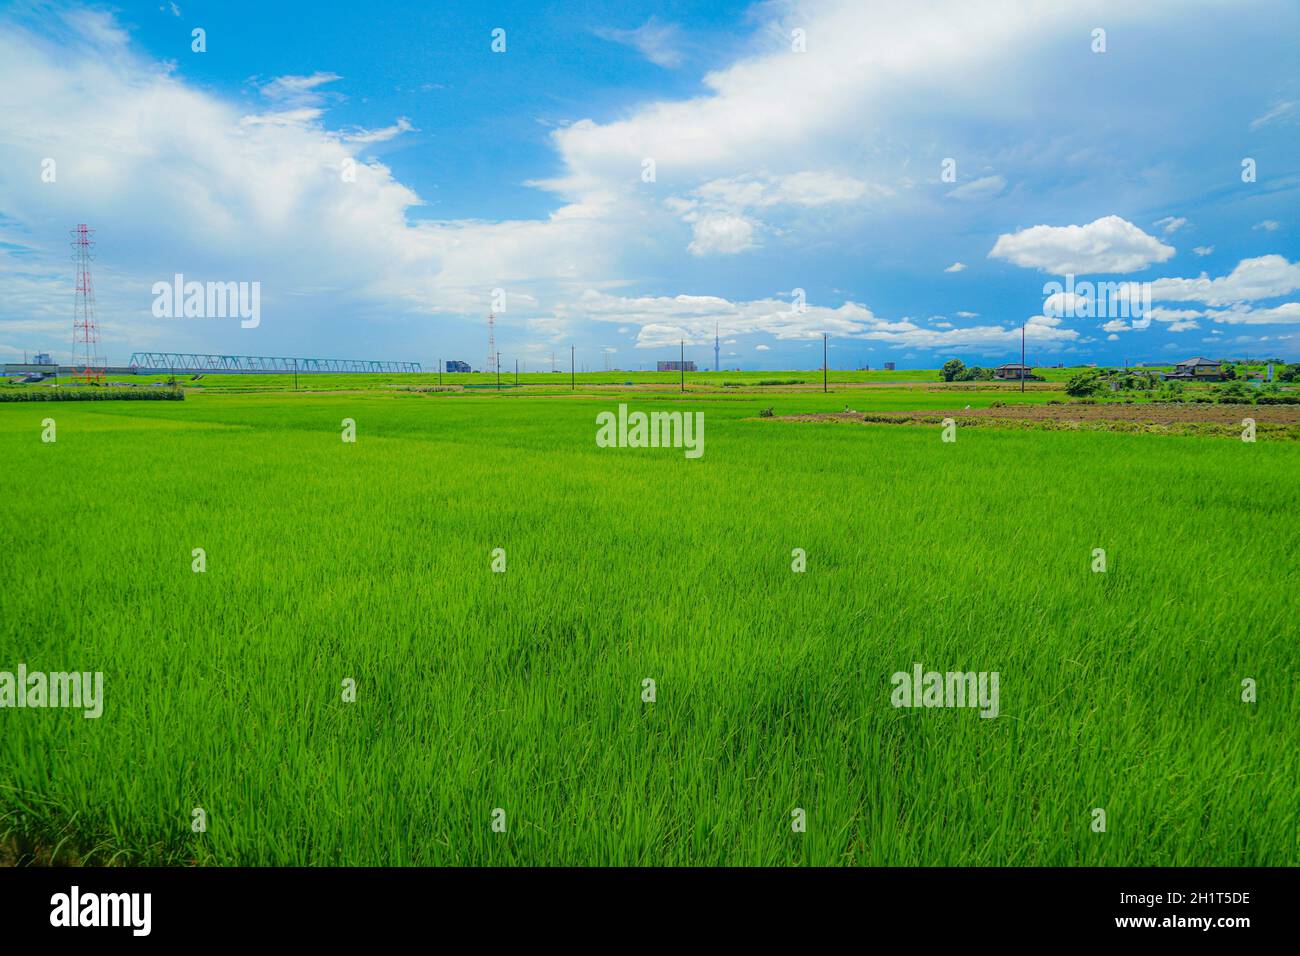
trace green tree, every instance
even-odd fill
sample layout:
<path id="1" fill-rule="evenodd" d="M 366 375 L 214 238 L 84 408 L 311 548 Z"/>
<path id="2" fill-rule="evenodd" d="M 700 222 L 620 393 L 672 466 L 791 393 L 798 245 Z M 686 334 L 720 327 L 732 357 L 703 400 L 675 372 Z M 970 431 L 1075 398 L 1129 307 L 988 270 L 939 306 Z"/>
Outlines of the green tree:
<path id="1" fill-rule="evenodd" d="M 965 364 L 959 359 L 954 358 L 944 363 L 940 372 L 941 379 L 946 382 L 951 382 L 955 380 L 960 380 L 960 377 L 965 370 Z"/>
<path id="2" fill-rule="evenodd" d="M 1074 375 L 1067 382 L 1065 388 L 1067 394 L 1074 397 L 1089 397 L 1102 388 L 1100 373 L 1094 369 Z"/>

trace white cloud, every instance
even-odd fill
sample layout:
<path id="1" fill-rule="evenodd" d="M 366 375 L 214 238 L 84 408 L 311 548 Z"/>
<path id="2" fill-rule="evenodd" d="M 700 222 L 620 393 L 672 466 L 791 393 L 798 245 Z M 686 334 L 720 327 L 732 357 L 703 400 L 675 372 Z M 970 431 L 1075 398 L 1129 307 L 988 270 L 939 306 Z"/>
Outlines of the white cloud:
<path id="1" fill-rule="evenodd" d="M 958 260 L 944 270 L 947 273 L 957 273 L 966 269 L 968 267 L 963 263 Z"/>
<path id="2" fill-rule="evenodd" d="M 1252 121 L 1249 126 L 1250 130 L 1254 131 L 1277 119 L 1290 116 L 1295 111 L 1296 103 L 1292 101 L 1282 101 L 1276 104 L 1263 114 Z"/>
<path id="3" fill-rule="evenodd" d="M 1187 223 L 1186 217 L 1177 217 L 1167 216 L 1157 221 L 1153 224 L 1161 229 L 1165 235 L 1171 235 Z"/>
<path id="4" fill-rule="evenodd" d="M 1194 329 L 1199 327 L 1194 320 L 1204 316 L 1204 312 L 1196 310 L 1189 310 L 1167 309 L 1163 307 L 1157 306 L 1151 309 L 1147 315 L 1148 320 L 1167 323 L 1169 332 L 1179 332 Z"/>
<path id="5" fill-rule="evenodd" d="M 893 345 L 922 348 L 977 348 L 983 346 L 1009 346 L 1020 341 L 1020 326 L 985 326 L 969 328 L 924 328 L 907 319 L 894 321 L 877 318 L 868 307 L 849 301 L 836 308 L 810 305 L 799 311 L 789 302 L 774 299 L 734 302 L 714 296 L 624 297 L 589 289 L 557 310 L 564 318 L 640 325 L 637 348 L 658 348 L 684 341 L 689 345 L 712 344 L 715 324 L 726 334 L 764 333 L 780 340 L 819 339 L 824 332 L 842 338 L 884 342 Z M 1028 317 L 1025 326 L 1026 339 L 1048 348 L 1077 339 L 1078 332 L 1061 326 L 1060 318 L 1041 316 Z"/>
<path id="6" fill-rule="evenodd" d="M 670 197 L 664 205 L 686 222 L 693 225 L 693 240 L 688 249 L 695 255 L 742 252 L 755 247 L 754 234 L 763 224 L 751 214 L 752 210 L 778 207 L 813 208 L 854 202 L 868 196 L 886 196 L 890 191 L 829 171 L 801 171 L 783 175 L 751 174 L 711 180 L 696 187 L 688 198 Z"/>
<path id="7" fill-rule="evenodd" d="M 1193 248 L 1191 252 L 1200 257 L 1204 257 L 1213 253 L 1215 247 L 1211 245 L 1212 246 L 1198 246 Z"/>
<path id="8" fill-rule="evenodd" d="M 999 175 L 990 175 L 958 186 L 947 193 L 948 198 L 971 202 L 976 202 L 990 199 L 998 195 L 1005 189 L 1006 183 L 1005 179 Z"/>
<path id="9" fill-rule="evenodd" d="M 1255 309 L 1241 304 L 1229 310 L 1207 312 L 1206 316 L 1219 324 L 1285 324 L 1300 323 L 1300 302 L 1291 302 L 1269 308 Z"/>
<path id="10" fill-rule="evenodd" d="M 1237 302 L 1272 298 L 1290 294 L 1300 288 L 1300 262 L 1290 263 L 1281 255 L 1268 255 L 1242 260 L 1228 276 L 1211 279 L 1204 273 L 1198 278 L 1161 278 L 1151 283 L 1152 298 L 1157 301 L 1199 302 L 1212 306 L 1230 305 Z"/>
<path id="11" fill-rule="evenodd" d="M 743 216 L 725 215 L 710 215 L 699 218 L 693 223 L 693 239 L 688 248 L 691 253 L 697 256 L 713 254 L 734 254 L 754 248 L 754 222 Z"/>
<path id="12" fill-rule="evenodd" d="M 803 171 L 779 176 L 747 174 L 735 177 L 711 180 L 695 188 L 694 197 L 704 203 L 732 209 L 742 209 L 790 205 L 810 207 L 854 201 L 871 193 L 875 195 L 887 195 L 889 191 L 881 187 L 874 187 L 855 178 L 842 176 L 830 171 Z"/>
<path id="13" fill-rule="evenodd" d="M 770 346 L 764 344 L 760 344 L 755 346 L 755 351 L 770 351 Z"/>
<path id="14" fill-rule="evenodd" d="M 391 140 L 402 133 L 411 131 L 415 129 L 407 117 L 399 117 L 394 125 L 373 130 L 366 130 L 362 129 L 345 133 L 342 137 L 346 142 L 356 144 L 369 144 Z"/>
<path id="15" fill-rule="evenodd" d="M 318 105 L 324 101 L 325 97 L 321 87 L 342 79 L 338 74 L 330 72 L 318 72 L 308 75 L 288 75 L 275 78 L 259 87 L 263 96 L 275 103 L 293 107 Z"/>
<path id="16" fill-rule="evenodd" d="M 1111 215 L 1088 224 L 1059 227 L 1038 225 L 1013 234 L 1001 234 L 988 256 L 1009 261 L 1016 265 L 1056 274 L 1130 273 L 1143 269 L 1155 262 L 1164 262 L 1175 254 L 1175 249 L 1161 242 L 1119 216 Z"/>
<path id="17" fill-rule="evenodd" d="M 680 49 L 680 34 L 676 25 L 660 22 L 652 15 L 645 23 L 634 29 L 597 28 L 594 32 L 603 39 L 633 47 L 654 64 L 667 68 L 676 68 L 684 62 L 684 56 Z"/>
<path id="18" fill-rule="evenodd" d="M 1062 316 L 1082 314 L 1091 315 L 1093 306 L 1090 299 L 1077 293 L 1063 291 L 1046 296 L 1043 306 L 1043 314 L 1051 316 Z"/>
<path id="19" fill-rule="evenodd" d="M 1255 230 L 1261 230 L 1271 232 L 1275 231 L 1280 227 L 1280 223 L 1275 220 L 1264 220 L 1252 227 Z"/>

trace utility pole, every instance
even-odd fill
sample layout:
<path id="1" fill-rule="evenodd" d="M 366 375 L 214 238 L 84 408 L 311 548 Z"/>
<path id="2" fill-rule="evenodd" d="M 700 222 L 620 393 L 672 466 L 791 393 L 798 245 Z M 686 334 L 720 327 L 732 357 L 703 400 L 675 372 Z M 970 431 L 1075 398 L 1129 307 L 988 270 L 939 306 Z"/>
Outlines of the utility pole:
<path id="1" fill-rule="evenodd" d="M 442 384 L 442 375 L 444 366 L 443 361 L 440 357 L 438 360 L 438 378 L 439 386 L 443 385 Z"/>
<path id="2" fill-rule="evenodd" d="M 1025 324 L 1022 322 L 1022 359 L 1020 373 L 1020 390 L 1023 394 L 1025 390 Z"/>
<path id="3" fill-rule="evenodd" d="M 574 354 L 575 356 L 575 347 L 571 345 L 571 390 L 576 391 L 576 371 Z"/>
<path id="4" fill-rule="evenodd" d="M 824 355 L 823 368 L 824 387 L 823 389 L 825 394 L 828 390 L 828 375 L 827 371 L 828 365 L 827 359 L 828 339 L 828 333 L 823 334 Z"/>
<path id="5" fill-rule="evenodd" d="M 519 375 L 519 361 L 517 358 L 515 361 L 515 386 L 517 387 L 519 383 L 518 377 Z"/>
<path id="6" fill-rule="evenodd" d="M 496 376 L 497 384 L 497 390 L 500 391 L 500 355 L 498 351 L 495 355 Z"/>
<path id="7" fill-rule="evenodd" d="M 298 361 L 295 357 L 294 362 L 294 387 L 295 393 L 298 389 Z"/>
<path id="8" fill-rule="evenodd" d="M 684 394 L 685 388 L 685 372 L 684 349 L 684 339 L 681 342 L 681 354 L 679 363 L 681 376 L 681 390 Z"/>

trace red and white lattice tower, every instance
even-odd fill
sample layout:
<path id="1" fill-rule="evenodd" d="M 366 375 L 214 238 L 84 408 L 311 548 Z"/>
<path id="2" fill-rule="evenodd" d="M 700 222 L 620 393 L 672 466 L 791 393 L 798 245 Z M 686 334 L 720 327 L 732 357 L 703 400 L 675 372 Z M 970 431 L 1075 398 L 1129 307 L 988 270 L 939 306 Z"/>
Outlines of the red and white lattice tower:
<path id="1" fill-rule="evenodd" d="M 491 372 L 494 370 L 497 362 L 497 354 L 495 349 L 494 330 L 495 317 L 493 312 L 489 312 L 488 319 L 489 346 L 488 361 L 485 371 Z"/>
<path id="2" fill-rule="evenodd" d="M 77 269 L 73 332 L 73 375 L 87 382 L 102 380 L 105 372 L 105 364 L 100 351 L 99 333 L 96 318 L 94 294 L 90 265 L 92 259 L 93 231 L 84 224 L 80 224 L 70 232 L 72 239 L 73 256 Z"/>

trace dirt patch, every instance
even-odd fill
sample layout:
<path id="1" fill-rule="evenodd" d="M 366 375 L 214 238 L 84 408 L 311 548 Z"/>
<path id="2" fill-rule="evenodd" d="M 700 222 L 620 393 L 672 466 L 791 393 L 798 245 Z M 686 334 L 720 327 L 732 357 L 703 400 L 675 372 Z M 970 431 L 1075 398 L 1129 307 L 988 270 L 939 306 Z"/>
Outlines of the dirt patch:
<path id="1" fill-rule="evenodd" d="M 1254 419 L 1258 435 L 1300 441 L 1300 405 L 1227 405 L 1192 403 L 1160 405 L 1142 404 L 1098 403 L 1049 405 L 1043 404 L 933 411 L 863 413 L 854 411 L 773 417 L 770 421 L 804 421 L 936 425 L 948 418 L 963 427 L 1034 428 L 1045 430 L 1083 430 L 1207 435 L 1240 438 L 1243 418 Z"/>

